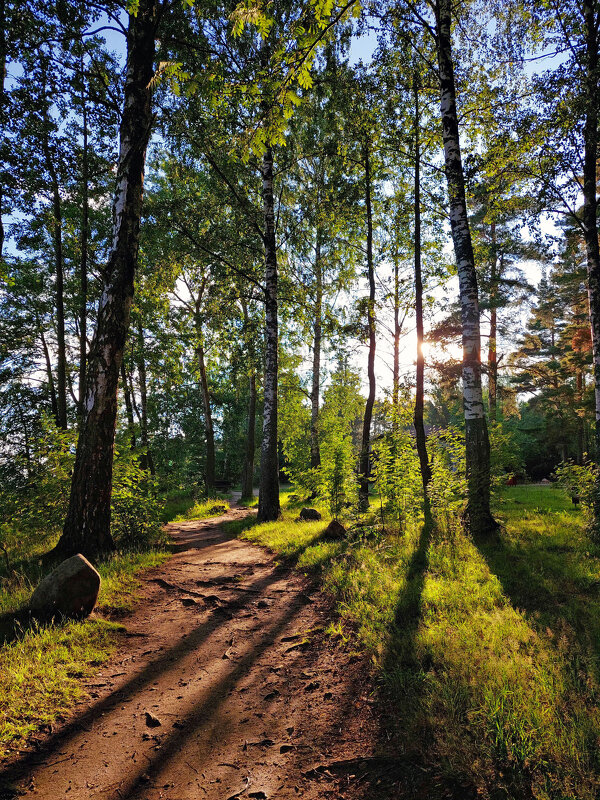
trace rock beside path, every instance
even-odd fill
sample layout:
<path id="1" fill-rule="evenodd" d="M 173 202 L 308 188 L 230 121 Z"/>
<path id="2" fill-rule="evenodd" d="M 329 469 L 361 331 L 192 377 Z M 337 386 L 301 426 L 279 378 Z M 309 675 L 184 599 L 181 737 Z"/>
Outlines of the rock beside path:
<path id="1" fill-rule="evenodd" d="M 303 507 L 300 512 L 299 519 L 302 521 L 317 521 L 321 520 L 321 516 L 320 512 L 313 508 Z"/>
<path id="2" fill-rule="evenodd" d="M 80 618 L 88 616 L 96 605 L 101 581 L 99 573 L 83 555 L 78 554 L 67 559 L 60 564 L 40 582 L 29 601 L 28 608 L 31 614 L 37 617 L 46 618 L 57 616 Z"/>

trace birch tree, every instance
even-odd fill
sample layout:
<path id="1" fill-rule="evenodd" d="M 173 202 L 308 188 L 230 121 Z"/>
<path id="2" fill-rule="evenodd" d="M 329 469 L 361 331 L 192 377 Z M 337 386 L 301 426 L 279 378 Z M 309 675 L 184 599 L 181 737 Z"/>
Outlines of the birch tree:
<path id="1" fill-rule="evenodd" d="M 55 549 L 56 554 L 63 556 L 79 552 L 93 558 L 114 547 L 110 529 L 113 449 L 117 409 L 117 389 L 120 369 L 129 323 L 137 261 L 146 149 L 152 126 L 152 79 L 154 72 L 155 40 L 160 9 L 158 0 L 139 0 L 135 14 L 130 12 L 127 39 L 127 61 L 123 110 L 119 134 L 120 146 L 113 210 L 112 244 L 103 277 L 104 285 L 98 311 L 96 327 L 90 350 L 86 376 L 85 405 L 79 436 L 68 510 L 62 535 Z"/>
<path id="2" fill-rule="evenodd" d="M 443 133 L 444 161 L 449 201 L 451 230 L 458 272 L 461 310 L 463 358 L 462 367 L 462 382 L 465 428 L 467 483 L 467 504 L 464 517 L 467 529 L 475 539 L 483 539 L 495 533 L 498 527 L 490 511 L 490 447 L 482 393 L 480 316 L 477 278 L 467 209 L 456 100 L 451 27 L 451 0 L 435 0 L 435 32 L 441 101 L 441 118 Z"/>

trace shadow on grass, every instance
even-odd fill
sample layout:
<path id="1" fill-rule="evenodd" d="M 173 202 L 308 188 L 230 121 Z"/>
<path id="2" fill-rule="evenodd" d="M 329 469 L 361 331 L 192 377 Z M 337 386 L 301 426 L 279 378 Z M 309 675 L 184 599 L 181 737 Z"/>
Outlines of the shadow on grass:
<path id="1" fill-rule="evenodd" d="M 427 672 L 431 665 L 420 658 L 417 652 L 416 639 L 422 616 L 422 600 L 428 566 L 428 554 L 433 532 L 430 526 L 423 525 L 407 566 L 405 583 L 397 598 L 391 640 L 383 662 L 383 686 L 381 694 L 381 709 L 384 720 L 377 749 L 383 753 L 390 752 L 390 745 L 396 751 L 397 765 L 383 776 L 378 797 L 392 799 L 454 797 L 466 800 L 471 796 L 461 786 L 459 792 L 450 794 L 448 785 L 440 786 L 438 770 L 439 766 L 428 761 L 427 746 L 431 739 L 430 724 L 422 702 Z M 363 800 L 372 800 L 372 795 L 366 793 Z"/>
<path id="2" fill-rule="evenodd" d="M 532 540 L 516 541 L 505 535 L 497 543 L 478 546 L 490 570 L 499 580 L 503 591 L 514 607 L 525 612 L 531 625 L 558 644 L 561 637 L 571 640 L 569 648 L 560 654 L 568 663 L 571 680 L 585 684 L 587 680 L 582 673 L 582 667 L 594 677 L 595 682 L 600 681 L 600 560 L 576 545 L 562 544 L 552 541 L 544 542 L 543 536 Z"/>

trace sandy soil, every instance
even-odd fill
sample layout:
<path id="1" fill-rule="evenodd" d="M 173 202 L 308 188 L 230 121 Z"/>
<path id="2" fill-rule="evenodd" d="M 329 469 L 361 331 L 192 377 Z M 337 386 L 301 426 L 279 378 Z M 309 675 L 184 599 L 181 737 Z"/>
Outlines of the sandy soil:
<path id="1" fill-rule="evenodd" d="M 166 564 L 143 575 L 143 600 L 124 621 L 127 631 L 116 657 L 86 684 L 90 699 L 75 709 L 73 717 L 38 739 L 0 775 L 0 798 L 24 797 L 117 800 L 124 798 L 144 800 L 218 800 L 280 798 L 377 798 L 406 796 L 398 764 L 386 751 L 367 663 L 340 650 L 323 631 L 332 615 L 327 600 L 304 577 L 279 566 L 265 549 L 228 537 L 218 524 L 253 512 L 235 507 L 223 517 L 205 521 L 171 524 L 175 554 Z"/>

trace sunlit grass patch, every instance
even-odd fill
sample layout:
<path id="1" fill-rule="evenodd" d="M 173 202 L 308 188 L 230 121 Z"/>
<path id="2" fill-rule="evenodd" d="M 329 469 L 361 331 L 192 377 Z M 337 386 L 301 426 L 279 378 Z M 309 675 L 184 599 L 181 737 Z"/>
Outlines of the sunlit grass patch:
<path id="1" fill-rule="evenodd" d="M 31 733 L 67 714 L 75 702 L 86 694 L 80 679 L 95 673 L 99 666 L 111 657 L 117 645 L 122 626 L 95 616 L 80 622 L 67 621 L 44 625 L 34 623 L 13 640 L 0 646 L 0 754 L 21 745 Z M 170 556 L 165 551 L 151 551 L 117 553 L 98 565 L 102 580 L 97 608 L 98 612 L 122 613 L 130 610 L 137 600 L 140 583 L 137 575 L 142 570 L 157 566 Z M 4 613 L 16 611 L 25 605 L 42 572 L 35 562 L 27 572 L 4 581 L 0 594 L 0 610 Z"/>
<path id="2" fill-rule="evenodd" d="M 137 592 L 140 586 L 140 582 L 137 575 L 140 571 L 161 565 L 169 556 L 169 552 L 152 550 L 139 552 L 119 553 L 103 562 L 98 567 L 102 580 L 97 609 L 101 612 L 111 611 L 124 612 L 131 610 L 138 598 Z"/>
<path id="3" fill-rule="evenodd" d="M 121 627 L 105 620 L 93 619 L 86 621 L 31 628 L 22 637 L 0 649 L 0 753 L 4 754 L 25 741 L 28 735 L 69 712 L 73 704 L 86 694 L 80 678 L 91 675 L 114 653 Z"/>
<path id="4" fill-rule="evenodd" d="M 229 502 L 220 498 L 209 498 L 197 501 L 183 512 L 174 517 L 171 521 L 175 522 L 199 520 L 221 515 L 227 512 L 230 507 Z"/>
<path id="5" fill-rule="evenodd" d="M 447 538 L 435 533 L 430 537 L 415 523 L 402 534 L 332 543 L 318 541 L 320 523 L 295 523 L 289 511 L 279 522 L 249 527 L 244 536 L 297 560 L 300 567 L 316 563 L 325 589 L 335 597 L 338 616 L 328 630 L 342 643 L 371 653 L 394 717 L 402 750 L 440 778 L 430 788 L 430 797 L 445 797 L 443 786 L 468 786 L 482 797 L 593 800 L 600 792 L 600 562 L 597 549 L 589 543 L 581 513 L 561 492 L 551 487 L 517 487 L 505 490 L 497 509 L 504 526 L 500 543 L 479 549 L 460 532 Z"/>
<path id="6" fill-rule="evenodd" d="M 330 558 L 335 549 L 330 546 L 337 543 L 320 543 L 319 540 L 328 524 L 328 520 L 305 522 L 296 522 L 297 510 L 284 510 L 279 520 L 273 522 L 257 523 L 254 518 L 228 524 L 227 529 L 237 535 L 243 532 L 243 539 L 265 546 L 281 555 L 285 560 L 294 562 L 306 569 L 315 569 Z"/>

